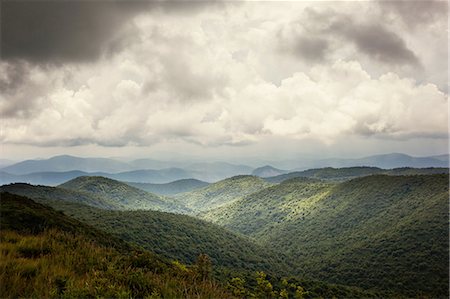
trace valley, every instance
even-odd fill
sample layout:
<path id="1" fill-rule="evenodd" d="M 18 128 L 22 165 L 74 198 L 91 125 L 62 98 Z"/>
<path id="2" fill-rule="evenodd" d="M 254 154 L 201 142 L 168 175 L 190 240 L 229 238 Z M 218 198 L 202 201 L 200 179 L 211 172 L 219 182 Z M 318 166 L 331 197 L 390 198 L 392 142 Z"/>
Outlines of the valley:
<path id="1" fill-rule="evenodd" d="M 448 168 L 411 168 L 383 169 L 374 167 L 324 168 L 284 173 L 280 170 L 263 167 L 256 172 L 262 176 L 238 175 L 210 183 L 194 179 L 179 180 L 164 184 L 120 181 L 105 177 L 80 175 L 55 187 L 22 183 L 7 184 L 0 187 L 2 214 L 2 237 L 48 243 L 56 235 L 63 243 L 51 243 L 50 248 L 61 248 L 81 238 L 88 238 L 87 242 L 94 252 L 111 251 L 113 256 L 128 255 L 134 251 L 151 256 L 152 264 L 163 265 L 164 270 L 159 274 L 179 286 L 188 283 L 196 285 L 192 293 L 186 292 L 185 297 L 221 296 L 242 298 L 258 291 L 259 283 L 270 283 L 271 289 L 267 298 L 274 298 L 285 291 L 293 296 L 301 289 L 303 298 L 327 297 L 348 298 L 388 297 L 405 298 L 423 295 L 441 299 L 448 290 Z M 148 294 L 155 291 L 164 298 L 179 291 L 177 287 L 153 283 L 151 289 L 137 291 L 129 286 L 127 281 L 114 276 L 114 294 L 122 290 L 127 294 Z M 211 279 L 215 282 L 205 289 L 204 281 L 195 280 L 196 263 L 203 253 L 212 265 Z M 140 271 L 147 282 L 158 278 L 133 265 L 130 271 Z M 12 264 L 19 257 L 17 249 L 13 249 L 5 256 Z M 73 287 L 83 280 L 65 272 Z M 191 274 L 180 277 L 172 267 L 182 267 Z M 117 270 L 126 265 L 114 258 L 108 263 L 115 263 Z M 49 263 L 45 256 L 40 256 L 38 263 Z M 287 279 L 295 288 L 284 285 L 283 279 Z M 67 294 L 75 294 L 73 289 L 67 286 Z M 13 247 L 7 240 L 2 246 Z M 23 294 L 34 294 L 28 288 Z M 118 270 L 116 276 L 126 270 Z M 40 283 L 46 278 L 39 276 Z"/>

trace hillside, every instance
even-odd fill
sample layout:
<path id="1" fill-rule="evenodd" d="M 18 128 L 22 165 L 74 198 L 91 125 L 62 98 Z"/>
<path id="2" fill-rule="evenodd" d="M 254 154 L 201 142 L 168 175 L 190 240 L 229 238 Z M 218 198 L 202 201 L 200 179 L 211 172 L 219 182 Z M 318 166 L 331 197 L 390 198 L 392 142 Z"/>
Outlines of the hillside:
<path id="1" fill-rule="evenodd" d="M 104 209 L 122 209 L 125 207 L 121 204 L 93 194 L 60 188 L 45 186 L 37 186 L 21 183 L 15 183 L 17 184 L 12 184 L 0 186 L 0 192 L 7 192 L 27 197 L 34 200 L 40 199 L 45 200 L 58 200 L 84 204 L 86 205 Z"/>
<path id="2" fill-rule="evenodd" d="M 129 185 L 141 189 L 145 191 L 154 193 L 160 195 L 174 195 L 179 193 L 188 192 L 201 188 L 205 187 L 209 185 L 209 183 L 194 179 L 182 179 L 184 180 L 179 180 L 172 182 L 164 184 L 141 183 L 131 182 L 125 182 Z"/>
<path id="3" fill-rule="evenodd" d="M 271 183 L 280 183 L 286 180 L 299 177 L 305 177 L 331 181 L 343 181 L 359 177 L 378 174 L 393 175 L 418 175 L 441 174 L 449 174 L 449 168 L 412 168 L 408 167 L 389 169 L 383 169 L 375 167 L 357 167 L 337 168 L 327 167 L 325 168 L 310 169 L 302 171 L 294 172 L 281 175 L 265 178 L 265 180 Z"/>
<path id="4" fill-rule="evenodd" d="M 241 197 L 258 191 L 271 185 L 260 178 L 253 176 L 235 176 L 209 185 L 206 187 L 189 192 L 176 195 L 177 199 L 186 206 L 194 211 L 204 211 L 215 208 L 232 203 Z"/>
<path id="5" fill-rule="evenodd" d="M 375 175 L 356 179 L 342 183 L 327 183 L 302 179 L 289 180 L 278 185 L 248 196 L 226 207 L 204 214 L 204 218 L 255 238 L 263 245 L 284 252 L 298 263 L 298 269 L 321 280 L 369 288 L 392 290 L 412 295 L 422 293 L 434 297 L 447 296 L 448 289 L 448 175 L 395 176 Z"/>
<path id="6" fill-rule="evenodd" d="M 230 298 L 258 297 L 261 292 L 267 293 L 270 298 L 277 298 L 282 293 L 292 298 L 299 292 L 307 298 L 329 297 L 344 298 L 380 298 L 386 295 L 343 286 L 331 285 L 316 281 L 289 277 L 287 286 L 279 276 L 267 275 L 263 272 L 234 272 L 238 277 L 228 276 L 224 282 L 217 281 L 213 275 L 217 266 L 204 254 L 197 257 L 194 264 L 186 265 L 176 261 L 170 261 L 144 249 L 132 246 L 113 236 L 96 229 L 50 208 L 23 197 L 1 192 L 0 197 L 1 230 L 0 228 L 0 298 L 47 298 L 51 297 L 72 298 Z M 55 201 L 60 204 L 65 202 Z"/>
<path id="7" fill-rule="evenodd" d="M 124 183 L 107 178 L 101 177 L 87 177 L 86 176 L 76 178 L 58 186 L 61 188 L 87 193 L 109 199 L 108 201 L 120 203 L 124 208 L 129 210 L 144 209 L 177 212 L 188 212 L 188 209 L 169 198 L 156 195 L 128 185 Z"/>
<path id="8" fill-rule="evenodd" d="M 210 256 L 214 264 L 224 268 L 252 271 L 261 270 L 276 274 L 284 273 L 288 268 L 280 255 L 263 248 L 247 239 L 213 224 L 189 216 L 153 211 L 108 211 L 71 203 L 58 201 L 46 201 L 46 203 L 70 216 L 104 231 L 108 232 L 124 240 L 135 244 L 171 259 L 175 259 L 187 263 L 193 263 L 200 253 L 205 253 Z"/>
<path id="9" fill-rule="evenodd" d="M 191 267 L 178 263 L 171 263 L 148 251 L 138 250 L 114 237 L 26 198 L 2 192 L 0 198 L 1 227 L 0 240 L 0 298 L 48 298 L 52 297 L 75 298 L 110 298 L 115 297 L 132 298 L 233 298 L 232 294 L 222 286 L 204 274 L 206 269 L 201 262 Z"/>

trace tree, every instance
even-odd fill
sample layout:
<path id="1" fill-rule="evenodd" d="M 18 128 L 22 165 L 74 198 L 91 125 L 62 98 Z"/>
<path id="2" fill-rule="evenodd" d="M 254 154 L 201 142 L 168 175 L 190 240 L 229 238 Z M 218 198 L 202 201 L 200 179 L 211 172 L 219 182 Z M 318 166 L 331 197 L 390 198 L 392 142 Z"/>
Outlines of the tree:
<path id="1" fill-rule="evenodd" d="M 205 254 L 200 254 L 197 259 L 196 264 L 196 268 L 197 272 L 200 277 L 201 280 L 208 280 L 211 278 L 212 268 L 212 264 L 211 260 L 209 256 Z"/>
<path id="2" fill-rule="evenodd" d="M 241 278 L 237 277 L 233 278 L 228 282 L 227 287 L 232 293 L 235 296 L 240 297 L 244 297 L 247 293 L 246 289 L 245 288 L 245 280 Z"/>
<path id="3" fill-rule="evenodd" d="M 274 298 L 275 296 L 275 292 L 273 291 L 273 287 L 271 283 L 266 279 L 266 275 L 263 271 L 255 273 L 257 274 L 256 281 L 257 281 L 256 296 L 258 298 Z"/>

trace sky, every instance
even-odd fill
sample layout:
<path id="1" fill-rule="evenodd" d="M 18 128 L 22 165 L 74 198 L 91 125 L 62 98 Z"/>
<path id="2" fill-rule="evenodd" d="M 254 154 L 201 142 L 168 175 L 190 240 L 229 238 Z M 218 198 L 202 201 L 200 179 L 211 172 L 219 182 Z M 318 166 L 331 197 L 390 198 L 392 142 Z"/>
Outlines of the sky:
<path id="1" fill-rule="evenodd" d="M 65 154 L 83 156 L 171 158 L 176 157 L 201 157 L 220 160 L 254 157 L 276 160 L 297 158 L 352 157 L 394 152 L 423 156 L 448 153 L 448 9 L 446 1 L 248 1 L 183 1 L 138 1 L 1 1 L 0 81 L 1 157 L 16 160 Z"/>

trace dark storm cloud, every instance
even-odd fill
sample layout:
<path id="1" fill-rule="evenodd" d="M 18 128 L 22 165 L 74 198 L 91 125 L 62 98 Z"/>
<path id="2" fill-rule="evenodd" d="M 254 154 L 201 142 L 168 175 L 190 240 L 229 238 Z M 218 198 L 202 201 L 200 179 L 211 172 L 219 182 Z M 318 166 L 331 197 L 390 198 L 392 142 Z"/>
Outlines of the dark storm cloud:
<path id="1" fill-rule="evenodd" d="M 308 10 L 309 18 L 313 24 L 320 24 L 318 33 L 325 34 L 332 37 L 336 37 L 352 43 L 356 46 L 359 51 L 381 62 L 392 64 L 402 65 L 407 64 L 416 66 L 421 64 L 419 60 L 413 51 L 409 49 L 406 43 L 399 34 L 389 29 L 381 23 L 365 22 L 356 21 L 354 16 L 343 14 L 337 14 L 333 11 L 329 11 L 325 13 L 318 13 L 313 10 Z"/>
<path id="2" fill-rule="evenodd" d="M 3 119 L 10 118 L 27 118 L 31 116 L 36 105 L 35 99 L 42 95 L 46 92 L 46 86 L 36 84 L 30 80 L 29 73 L 30 69 L 28 63 L 22 61 L 12 64 L 5 63 L 2 67 L 3 76 L 0 79 L 0 92 L 4 100 L 0 102 L 0 115 Z M 22 87 L 26 85 L 26 89 Z"/>
<path id="3" fill-rule="evenodd" d="M 357 25 L 353 24 L 350 26 L 338 26 L 333 29 L 341 34 L 347 39 L 355 44 L 360 51 L 380 61 L 388 63 L 418 65 L 419 61 L 415 54 L 407 46 L 404 40 L 394 32 L 388 30 L 381 25 L 377 24 L 367 25 Z"/>
<path id="4" fill-rule="evenodd" d="M 95 60 L 104 53 L 117 48 L 121 38 L 118 34 L 124 22 L 131 17 L 147 7 L 147 2 L 134 2 L 130 3 L 102 1 L 89 2 L 83 1 L 7 1 L 2 3 L 1 18 L 2 41 L 1 39 L 2 60 L 22 59 L 35 63 L 83 62 Z"/>
<path id="5" fill-rule="evenodd" d="M 305 10 L 302 20 L 294 25 L 301 27 L 303 32 L 293 37 L 296 41 L 291 47 L 291 51 L 302 58 L 313 62 L 324 61 L 327 55 L 332 52 L 331 46 L 336 41 L 344 42 L 353 44 L 359 52 L 368 56 L 380 62 L 398 65 L 407 65 L 420 66 L 420 61 L 416 55 L 407 45 L 401 36 L 387 26 L 381 23 L 370 21 L 357 21 L 355 16 L 342 13 L 338 13 L 332 9 L 323 11 L 319 11 L 313 8 L 309 8 Z"/>
<path id="6" fill-rule="evenodd" d="M 441 18 L 447 18 L 448 4 L 446 1 L 433 1 L 429 0 L 427 1 L 379 1 L 379 4 L 382 10 L 387 13 L 393 13 L 400 16 L 403 21 L 408 25 L 413 27 L 417 26 L 421 24 L 433 22 Z"/>
<path id="7" fill-rule="evenodd" d="M 296 50 L 295 48 L 295 53 L 299 55 L 303 58 L 309 61 L 321 61 L 325 58 L 329 45 L 327 40 L 323 38 L 307 37 L 299 37 L 297 41 Z"/>

